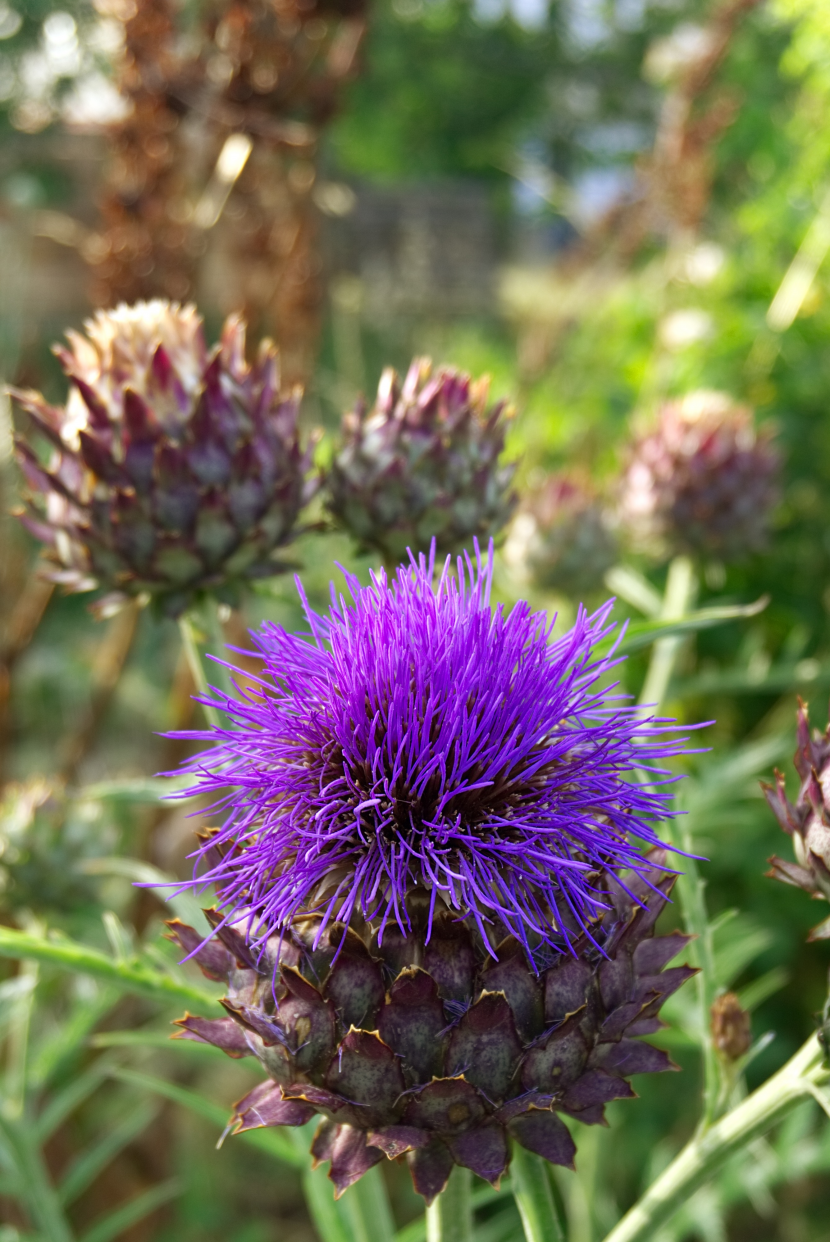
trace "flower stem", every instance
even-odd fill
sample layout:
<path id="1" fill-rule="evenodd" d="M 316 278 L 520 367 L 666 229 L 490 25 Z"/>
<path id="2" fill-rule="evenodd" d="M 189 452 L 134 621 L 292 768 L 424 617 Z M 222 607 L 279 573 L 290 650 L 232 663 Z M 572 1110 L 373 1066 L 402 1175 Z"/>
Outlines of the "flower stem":
<path id="1" fill-rule="evenodd" d="M 510 1167 L 512 1191 L 522 1220 L 526 1242 L 566 1242 L 566 1234 L 561 1222 L 553 1196 L 547 1162 L 541 1157 L 514 1143 Z"/>
<path id="2" fill-rule="evenodd" d="M 697 993 L 699 1033 L 704 1072 L 703 1112 L 699 1124 L 700 1133 L 716 1120 L 723 1095 L 722 1069 L 711 1036 L 711 1009 L 717 992 L 712 927 L 706 906 L 705 887 L 694 853 L 695 843 L 691 816 L 684 815 L 672 825 L 673 833 L 686 856 L 683 860 L 683 873 L 678 880 L 678 897 L 686 931 L 694 937 L 690 947 L 690 955 L 699 972 L 694 981 Z"/>
<path id="3" fill-rule="evenodd" d="M 471 1172 L 460 1166 L 455 1166 L 445 1189 L 433 1201 L 427 1209 L 426 1215 L 427 1227 L 427 1242 L 473 1242 L 471 1194 Z"/>
<path id="4" fill-rule="evenodd" d="M 830 1076 L 823 1064 L 823 1050 L 814 1034 L 784 1067 L 736 1107 L 707 1129 L 696 1134 L 641 1198 L 606 1237 L 605 1242 L 651 1242 L 659 1230 L 703 1183 L 721 1169 L 729 1156 L 761 1136 Z"/>
<path id="5" fill-rule="evenodd" d="M 653 706 L 655 714 L 659 713 L 670 683 L 683 641 L 683 636 L 670 636 L 658 639 L 654 644 L 647 673 L 640 697 L 640 704 Z M 678 556 L 670 564 L 659 620 L 667 621 L 681 620 L 688 611 L 694 595 L 696 586 L 693 564 L 688 557 Z"/>

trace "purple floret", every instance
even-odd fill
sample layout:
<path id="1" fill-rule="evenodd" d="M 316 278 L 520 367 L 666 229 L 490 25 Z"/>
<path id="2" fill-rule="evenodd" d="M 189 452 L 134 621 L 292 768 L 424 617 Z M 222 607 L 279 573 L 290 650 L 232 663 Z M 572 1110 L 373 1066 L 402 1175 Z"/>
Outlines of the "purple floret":
<path id="1" fill-rule="evenodd" d="M 546 945 L 567 950 L 577 929 L 589 929 L 608 904 L 597 873 L 647 872 L 638 844 L 659 845 L 654 825 L 670 816 L 671 780 L 660 764 L 685 746 L 661 720 L 644 718 L 606 675 L 623 658 L 593 649 L 612 632 L 611 600 L 590 617 L 581 607 L 572 630 L 555 640 L 548 616 L 519 601 L 510 612 L 490 606 L 492 547 L 486 563 L 445 565 L 436 583 L 433 554 L 398 570 L 392 582 L 379 570 L 366 588 L 346 573 L 347 597 L 332 591 L 328 617 L 312 612 L 298 582 L 311 632 L 294 634 L 266 622 L 255 637 L 265 669 L 255 689 L 246 673 L 235 699 L 211 699 L 229 718 L 231 727 L 176 735 L 215 743 L 186 765 L 195 778 L 187 793 L 219 796 L 212 809 L 228 812 L 223 826 L 198 852 L 194 885 L 216 884 L 220 909 L 236 925 L 245 920 L 252 945 L 289 928 L 300 911 L 323 913 L 319 936 L 330 918 L 346 922 L 354 915 L 409 933 L 406 894 L 417 885 L 430 891 L 429 924 L 437 905 L 470 915 L 490 946 L 510 931 L 534 954 Z"/>

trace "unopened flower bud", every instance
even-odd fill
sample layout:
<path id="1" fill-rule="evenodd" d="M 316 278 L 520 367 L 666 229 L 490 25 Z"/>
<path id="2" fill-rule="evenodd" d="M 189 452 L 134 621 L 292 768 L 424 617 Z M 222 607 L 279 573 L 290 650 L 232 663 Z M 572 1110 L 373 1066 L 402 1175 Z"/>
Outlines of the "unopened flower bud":
<path id="1" fill-rule="evenodd" d="M 524 570 L 540 588 L 558 591 L 575 598 L 581 598 L 601 587 L 604 575 L 617 561 L 617 542 L 600 499 L 590 485 L 574 476 L 561 474 L 550 476 L 541 487 L 527 499 L 513 523 L 504 551 L 505 559 Z"/>
<path id="2" fill-rule="evenodd" d="M 328 478 L 330 512 L 364 548 L 379 551 L 386 561 L 395 564 L 406 557 L 407 550 L 426 551 L 433 539 L 439 553 L 456 552 L 498 532 L 510 517 L 517 500 L 510 487 L 516 465 L 500 462 L 510 412 L 504 402 L 488 405 L 488 379 L 473 381 L 469 375 L 443 366 L 434 372 L 428 359 L 415 359 L 402 384 L 395 370 L 387 369 L 382 376 L 374 409 L 362 404 L 343 420 L 341 445 Z"/>
<path id="3" fill-rule="evenodd" d="M 772 868 L 768 876 L 802 889 L 817 899 L 830 901 L 830 724 L 822 735 L 818 730 L 811 731 L 807 705 L 800 700 L 797 716 L 797 746 L 794 762 L 800 781 L 800 789 L 795 804 L 788 801 L 784 774 L 776 770 L 774 786 L 761 783 L 764 793 L 783 830 L 792 837 L 795 862 L 774 856 L 769 859 Z M 809 940 L 830 939 L 830 916 L 811 931 Z"/>
<path id="4" fill-rule="evenodd" d="M 72 386 L 66 406 L 52 406 L 37 392 L 13 393 L 52 447 L 51 459 L 45 466 L 24 436 L 17 441 L 17 457 L 31 492 L 25 526 L 48 547 L 49 577 L 73 591 L 108 588 L 110 605 L 125 597 L 151 596 L 167 614 L 177 615 L 204 591 L 235 604 L 243 581 L 280 572 L 275 551 L 291 539 L 298 514 L 310 491 L 305 478 L 310 463 L 298 436 L 299 392 L 282 393 L 276 349 L 265 341 L 253 366 L 245 361 L 245 323 L 236 315 L 226 321 L 220 345 L 208 351 L 196 309 L 158 300 L 99 312 L 85 324 L 87 336 L 68 332 L 69 347 L 55 349 Z"/>
<path id="5" fill-rule="evenodd" d="M 756 429 L 750 408 L 735 403 L 726 394 L 701 390 L 665 404 L 659 413 L 656 427 L 634 444 L 625 476 L 620 508 L 622 519 L 639 541 L 675 553 L 706 555 L 728 561 L 739 559 L 763 546 L 770 516 L 778 495 L 779 454 L 773 446 L 770 428 Z"/>
<path id="6" fill-rule="evenodd" d="M 727 992 L 717 998 L 711 1008 L 711 1032 L 714 1046 L 718 1053 L 728 1061 L 737 1061 L 747 1053 L 751 1045 L 751 1025 L 750 1014 L 742 1008 L 738 998 L 733 992 Z"/>

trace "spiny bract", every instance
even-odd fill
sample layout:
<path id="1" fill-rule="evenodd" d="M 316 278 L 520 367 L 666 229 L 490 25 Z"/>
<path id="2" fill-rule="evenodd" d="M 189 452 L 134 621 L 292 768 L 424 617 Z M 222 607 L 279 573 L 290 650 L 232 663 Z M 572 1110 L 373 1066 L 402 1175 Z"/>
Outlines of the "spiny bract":
<path id="1" fill-rule="evenodd" d="M 770 428 L 756 429 L 751 410 L 721 393 L 701 390 L 665 404 L 660 411 L 656 427 L 634 444 L 622 489 L 621 516 L 636 538 L 671 552 L 701 554 L 729 561 L 740 559 L 764 545 L 770 517 L 778 496 L 779 454 L 773 446 Z"/>
<path id="2" fill-rule="evenodd" d="M 296 917 L 290 930 L 252 950 L 246 921 L 228 922 L 218 910 L 207 911 L 217 934 L 207 942 L 193 929 L 177 921 L 170 924 L 173 936 L 209 977 L 229 982 L 224 1018 L 211 1020 L 187 1014 L 179 1022 L 182 1037 L 215 1045 L 233 1057 L 256 1055 L 269 1077 L 236 1105 L 231 1122 L 235 1133 L 263 1126 L 304 1124 L 318 1113 L 323 1119 L 312 1145 L 313 1157 L 331 1162 L 330 1175 L 338 1195 L 384 1158 L 407 1157 L 416 1190 L 429 1202 L 443 1189 L 455 1163 L 496 1184 L 509 1163 L 511 1140 L 555 1163 L 572 1167 L 576 1146 L 559 1112 L 588 1124 L 602 1123 L 607 1101 L 633 1096 L 629 1076 L 675 1068 L 665 1052 L 635 1038 L 658 1031 L 660 1005 L 695 971 L 685 966 L 663 969 L 689 939 L 680 933 L 654 938 L 653 930 L 673 882 L 658 851 L 652 868 L 627 878 L 625 888 L 606 874 L 599 883 L 609 896 L 604 918 L 571 944 L 573 953 L 550 954 L 548 968 L 536 971 L 517 938 L 502 939 L 494 959 L 471 920 L 442 907 L 429 926 L 430 894 L 422 890 L 406 895 L 409 935 L 392 926 L 330 924 L 324 931 L 319 916 Z"/>
<path id="3" fill-rule="evenodd" d="M 388 564 L 405 559 L 408 549 L 425 552 L 434 538 L 439 553 L 453 552 L 498 532 L 508 519 L 517 501 L 510 487 L 516 465 L 500 463 L 509 415 L 504 402 L 488 406 L 488 379 L 473 381 L 469 375 L 443 366 L 433 373 L 430 359 L 414 359 L 402 385 L 394 369 L 384 371 L 373 410 L 362 402 L 344 419 L 341 443 L 328 477 L 328 505 L 335 518 L 351 533 L 361 546 L 379 551 Z"/>
<path id="4" fill-rule="evenodd" d="M 811 731 L 807 705 L 800 701 L 797 716 L 797 747 L 793 761 L 801 784 L 795 804 L 787 800 L 785 776 L 777 769 L 775 787 L 762 783 L 762 789 L 780 825 L 792 838 L 796 862 L 774 856 L 769 859 L 772 869 L 768 875 L 785 883 L 801 888 L 815 898 L 830 901 L 830 724 L 822 735 L 818 730 Z M 830 916 L 810 932 L 809 940 L 830 939 Z"/>
<path id="5" fill-rule="evenodd" d="M 311 490 L 305 479 L 310 459 L 300 446 L 298 430 L 299 392 L 281 393 L 277 353 L 271 342 L 263 342 L 255 365 L 245 363 L 245 325 L 237 315 L 227 319 L 220 344 L 208 352 L 196 308 L 157 300 L 99 312 L 85 324 L 87 336 L 68 332 L 69 347 L 55 350 L 72 385 L 65 407 L 51 406 L 35 391 L 13 393 L 54 449 L 46 469 L 25 438 L 17 438 L 17 457 L 33 494 L 24 523 L 49 548 L 50 577 L 76 592 L 103 586 L 111 592 L 105 606 L 114 606 L 125 596 L 151 596 L 165 612 L 176 615 L 204 591 L 235 604 L 243 580 L 278 573 L 282 567 L 273 554 L 292 537 L 297 517 Z"/>

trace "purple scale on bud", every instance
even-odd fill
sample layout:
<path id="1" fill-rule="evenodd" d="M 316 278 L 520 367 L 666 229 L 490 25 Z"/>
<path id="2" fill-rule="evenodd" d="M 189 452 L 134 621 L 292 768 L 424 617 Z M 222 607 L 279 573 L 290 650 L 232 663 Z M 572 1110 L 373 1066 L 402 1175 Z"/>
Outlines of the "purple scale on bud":
<path id="1" fill-rule="evenodd" d="M 773 433 L 769 426 L 756 430 L 751 409 L 718 392 L 700 390 L 662 405 L 655 427 L 632 446 L 620 503 L 621 517 L 636 539 L 663 550 L 718 558 L 727 561 L 738 560 L 764 546 L 769 521 L 779 495 L 780 455 L 772 443 Z"/>
<path id="2" fill-rule="evenodd" d="M 391 368 L 383 372 L 374 409 L 362 402 L 344 419 L 340 445 L 328 478 L 328 507 L 334 516 L 362 547 L 380 552 L 388 565 L 406 558 L 407 549 L 426 550 L 434 539 L 439 553 L 453 552 L 498 532 L 510 517 L 517 500 L 510 487 L 516 465 L 500 462 L 510 413 L 504 402 L 488 405 L 489 379 L 474 380 L 468 375 L 443 366 L 434 372 L 429 359 L 419 358 L 412 363 L 403 383 Z"/>
<path id="3" fill-rule="evenodd" d="M 774 856 L 769 859 L 771 866 L 768 876 L 804 890 L 816 899 L 830 901 L 830 724 L 823 734 L 810 728 L 808 706 L 800 699 L 797 715 L 797 746 L 794 763 L 800 782 L 799 792 L 794 804 L 787 798 L 785 777 L 779 770 L 775 772 L 775 785 L 761 784 L 764 794 L 782 829 L 792 838 L 795 862 Z M 830 916 L 811 931 L 809 940 L 830 939 Z"/>
<path id="4" fill-rule="evenodd" d="M 47 546 L 48 576 L 74 591 L 107 588 L 107 612 L 124 597 L 150 596 L 166 614 L 177 615 L 205 591 L 233 605 L 246 579 L 281 572 L 276 553 L 292 536 L 299 513 L 314 488 L 306 479 L 311 459 L 298 440 L 299 391 L 280 394 L 276 350 L 265 341 L 253 366 L 245 362 L 245 324 L 237 315 L 227 319 L 220 344 L 208 351 L 196 309 L 158 300 L 99 312 L 85 324 L 87 336 L 68 332 L 69 346 L 54 349 L 72 385 L 65 407 L 50 407 L 37 392 L 13 393 L 52 447 L 51 461 L 44 467 L 24 439 L 17 441 L 17 456 L 31 492 L 24 524 Z"/>
<path id="5" fill-rule="evenodd" d="M 636 1038 L 659 1030 L 659 1007 L 693 972 L 688 966 L 663 969 L 687 942 L 682 933 L 654 939 L 654 925 L 675 880 L 654 826 L 672 813 L 664 760 L 684 749 L 664 721 L 644 719 L 608 681 L 616 657 L 595 647 L 609 637 L 609 604 L 555 640 L 547 617 L 519 603 L 510 613 L 489 607 L 493 547 L 488 562 L 435 572 L 434 554 L 400 569 L 392 583 L 381 570 L 366 587 L 348 576 L 349 598 L 333 593 L 328 616 L 307 611 L 308 633 L 293 636 L 269 623 L 257 635 L 264 675 L 238 698 L 221 702 L 229 727 L 185 735 L 214 745 L 187 762 L 197 791 L 227 813 L 225 824 L 200 840 L 193 886 L 215 885 L 217 908 L 206 912 L 216 938 L 196 945 L 194 931 L 174 922 L 170 932 L 211 978 L 227 969 L 226 1018 L 181 1020 L 183 1037 L 204 1040 L 235 1056 L 247 1045 L 275 1085 L 240 1102 L 232 1119 L 238 1131 L 256 1124 L 301 1124 L 310 1109 L 324 1117 L 311 1151 L 328 1162 L 338 1195 L 382 1158 L 407 1157 L 416 1189 L 429 1201 L 442 1190 L 455 1163 L 497 1184 L 510 1158 L 511 1141 L 568 1166 L 576 1149 L 559 1112 L 593 1125 L 603 1121 L 606 1102 L 632 1096 L 629 1075 L 673 1068 L 665 1054 Z"/>
<path id="6" fill-rule="evenodd" d="M 527 1030 L 526 992 L 489 991 L 495 980 L 490 947 L 473 926 L 469 939 L 474 951 L 463 984 L 468 1004 L 460 1015 L 422 967 L 399 967 L 365 922 L 361 933 L 313 914 L 304 916 L 283 937 L 299 954 L 299 973 L 283 970 L 276 978 L 264 957 L 251 983 L 251 971 L 228 970 L 227 1018 L 210 1020 L 187 1015 L 179 1021 L 180 1037 L 210 1043 L 232 1057 L 256 1055 L 270 1077 L 236 1105 L 231 1122 L 236 1133 L 258 1126 L 304 1124 L 315 1112 L 324 1118 L 311 1149 L 316 1159 L 331 1161 L 330 1175 L 338 1195 L 381 1159 L 407 1157 L 415 1187 L 429 1202 L 442 1190 L 455 1163 L 496 1184 L 509 1163 L 511 1139 L 552 1162 L 572 1167 L 576 1148 L 560 1112 L 591 1125 L 603 1122 L 606 1102 L 633 1096 L 629 1076 L 675 1069 L 666 1053 L 634 1037 L 643 1012 L 653 1012 L 694 972 L 689 966 L 642 977 L 637 965 L 639 949 L 649 945 L 656 960 L 668 960 L 685 945 L 684 936 L 654 937 L 653 921 L 667 900 L 674 877 L 666 873 L 664 856 L 656 850 L 630 886 L 636 898 L 648 891 L 648 911 L 608 876 L 601 880 L 610 904 L 603 922 L 571 943 L 583 969 L 566 981 L 554 1009 L 576 1007 L 563 1019 Z M 385 987 L 372 997 L 359 1027 L 352 1023 L 348 997 L 331 986 L 344 958 L 338 952 L 343 941 L 357 942 Z M 544 993 L 557 993 L 557 966 L 540 971 L 519 942 L 511 937 L 500 945 L 500 959 L 522 969 Z M 413 924 L 409 939 L 417 956 L 424 957 L 429 902 L 427 892 L 413 889 L 402 902 Z M 603 999 L 598 977 L 610 963 L 626 983 L 610 1004 Z M 216 977 L 212 941 L 194 954 L 206 975 Z M 170 926 L 183 948 L 189 949 L 196 933 L 177 921 Z M 300 981 L 307 995 L 301 1011 L 296 1007 Z M 246 934 L 245 921 L 235 924 L 238 934 Z"/>

